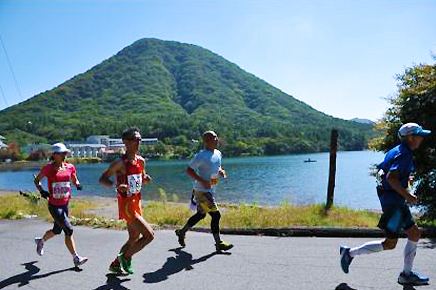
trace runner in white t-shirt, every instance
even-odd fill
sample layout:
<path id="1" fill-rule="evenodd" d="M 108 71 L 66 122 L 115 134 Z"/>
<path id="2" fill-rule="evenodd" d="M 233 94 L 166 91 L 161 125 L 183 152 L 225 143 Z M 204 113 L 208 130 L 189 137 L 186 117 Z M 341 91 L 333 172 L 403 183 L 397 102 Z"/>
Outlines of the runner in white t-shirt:
<path id="1" fill-rule="evenodd" d="M 186 232 L 206 216 L 207 212 L 211 217 L 211 228 L 216 244 L 216 251 L 223 251 L 231 249 L 233 245 L 220 239 L 220 235 L 219 222 L 221 215 L 215 201 L 216 186 L 220 177 L 227 178 L 226 173 L 221 165 L 222 153 L 216 149 L 218 141 L 217 133 L 210 131 L 206 131 L 203 136 L 204 149 L 197 153 L 190 162 L 186 172 L 188 176 L 195 180 L 193 191 L 193 199 L 197 207 L 197 213 L 190 218 L 182 229 L 176 230 L 176 234 L 178 237 L 179 244 L 183 247 L 185 246 L 185 236 Z"/>

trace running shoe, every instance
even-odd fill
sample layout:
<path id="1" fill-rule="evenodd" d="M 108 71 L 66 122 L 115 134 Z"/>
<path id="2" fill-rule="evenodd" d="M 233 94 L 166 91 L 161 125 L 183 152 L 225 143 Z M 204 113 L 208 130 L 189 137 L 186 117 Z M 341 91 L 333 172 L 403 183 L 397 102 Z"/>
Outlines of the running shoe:
<path id="1" fill-rule="evenodd" d="M 232 247 L 233 249 L 233 244 L 231 244 L 222 240 L 220 242 L 215 245 L 216 246 L 216 250 L 219 251 L 226 251 L 231 249 Z"/>
<path id="2" fill-rule="evenodd" d="M 131 264 L 132 263 L 132 259 L 127 259 L 122 255 L 124 254 L 120 254 L 119 256 L 118 254 L 118 261 L 120 262 L 121 266 L 126 273 L 130 274 L 134 274 L 134 272 L 133 268 Z"/>
<path id="3" fill-rule="evenodd" d="M 401 272 L 398 278 L 398 283 L 402 285 L 416 285 L 414 286 L 424 285 L 429 283 L 429 278 L 424 276 L 422 276 L 417 273 L 412 272 L 408 275 L 404 274 L 404 272 Z"/>
<path id="4" fill-rule="evenodd" d="M 36 237 L 35 240 L 35 242 L 37 246 L 36 250 L 38 255 L 41 256 L 43 256 L 44 252 L 43 245 L 44 247 L 44 242 L 42 238 L 38 237 Z"/>
<path id="5" fill-rule="evenodd" d="M 350 249 L 349 247 L 341 246 L 340 248 L 340 252 L 341 258 L 340 260 L 342 271 L 343 269 L 344 273 L 348 273 L 349 271 L 349 267 L 353 259 L 350 254 Z"/>
<path id="6" fill-rule="evenodd" d="M 126 274 L 121 266 L 121 265 L 117 258 L 115 262 L 114 260 L 110 265 L 108 270 L 118 275 L 126 275 Z"/>
<path id="7" fill-rule="evenodd" d="M 74 257 L 73 260 L 75 267 L 77 267 L 84 264 L 88 261 L 88 258 L 86 257 L 82 257 L 77 255 L 77 256 Z"/>
<path id="8" fill-rule="evenodd" d="M 179 230 L 175 230 L 175 234 L 177 235 L 178 239 L 178 241 L 181 247 L 185 247 L 186 246 L 185 241 L 185 233 L 182 232 L 182 230 L 178 229 Z"/>

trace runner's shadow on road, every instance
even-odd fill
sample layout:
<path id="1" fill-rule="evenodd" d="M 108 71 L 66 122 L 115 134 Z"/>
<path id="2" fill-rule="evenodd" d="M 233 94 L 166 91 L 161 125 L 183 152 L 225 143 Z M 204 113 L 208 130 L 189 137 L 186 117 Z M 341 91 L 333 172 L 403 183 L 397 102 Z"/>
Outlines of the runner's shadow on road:
<path id="1" fill-rule="evenodd" d="M 129 288 L 127 288 L 121 285 L 121 283 L 126 282 L 132 280 L 130 279 L 121 279 L 115 274 L 108 274 L 106 275 L 107 279 L 106 284 L 99 287 L 94 290 L 129 290 Z"/>
<path id="2" fill-rule="evenodd" d="M 184 270 L 188 271 L 194 269 L 192 266 L 193 265 L 203 262 L 216 255 L 221 254 L 227 255 L 231 255 L 231 253 L 215 252 L 209 254 L 193 260 L 191 254 L 187 252 L 183 251 L 181 247 L 177 248 L 168 250 L 176 253 L 176 257 L 168 257 L 167 260 L 160 270 L 159 269 L 154 272 L 145 273 L 143 276 L 144 278 L 144 283 L 158 283 L 167 280 L 169 276 L 175 274 Z"/>
<path id="3" fill-rule="evenodd" d="M 417 288 L 415 288 L 415 287 L 419 287 L 424 286 L 422 287 L 429 286 L 429 284 L 424 284 L 422 285 L 414 285 L 416 286 L 414 287 L 415 286 L 409 285 L 405 285 L 403 286 L 403 290 L 417 290 Z"/>
<path id="4" fill-rule="evenodd" d="M 33 261 L 26 263 L 20 265 L 25 266 L 26 272 L 10 277 L 0 282 L 0 289 L 1 289 L 14 284 L 18 284 L 18 288 L 24 286 L 30 283 L 31 280 L 34 280 L 48 277 L 52 275 L 57 274 L 68 271 L 83 271 L 80 269 L 75 267 L 59 270 L 54 271 L 43 274 L 35 275 L 40 272 L 40 268 L 39 268 L 34 265 L 38 261 Z"/>
<path id="5" fill-rule="evenodd" d="M 335 289 L 336 290 L 358 290 L 355 288 L 353 288 L 349 286 L 345 283 L 342 283 L 338 285 Z"/>
<path id="6" fill-rule="evenodd" d="M 334 289 L 337 290 L 357 290 L 356 288 L 352 288 L 345 283 L 341 283 Z M 403 288 L 403 290 L 417 290 L 414 286 L 410 285 L 404 285 Z M 427 285 L 423 285 L 421 286 L 425 286 Z"/>

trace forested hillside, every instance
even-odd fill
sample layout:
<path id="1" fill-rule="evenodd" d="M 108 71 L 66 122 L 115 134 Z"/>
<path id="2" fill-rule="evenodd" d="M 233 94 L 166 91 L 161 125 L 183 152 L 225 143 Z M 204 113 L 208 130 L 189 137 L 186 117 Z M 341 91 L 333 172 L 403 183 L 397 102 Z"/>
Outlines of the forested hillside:
<path id="1" fill-rule="evenodd" d="M 0 111 L 0 134 L 27 132 L 46 139 L 50 142 L 70 140 L 82 140 L 90 135 L 103 134 L 118 136 L 123 129 L 131 124 L 139 126 L 144 136 L 158 138 L 166 144 L 180 147 L 181 155 L 186 155 L 195 146 L 190 140 L 200 138 L 202 131 L 210 129 L 217 131 L 223 141 L 222 149 L 229 155 L 252 154 L 274 154 L 321 151 L 328 150 L 331 128 L 339 129 L 341 150 L 360 150 L 366 148 L 368 136 L 372 134 L 371 125 L 343 120 L 326 115 L 272 86 L 209 50 L 193 45 L 154 39 L 141 39 L 100 64 L 60 85 L 52 90 L 41 93 L 24 102 Z"/>

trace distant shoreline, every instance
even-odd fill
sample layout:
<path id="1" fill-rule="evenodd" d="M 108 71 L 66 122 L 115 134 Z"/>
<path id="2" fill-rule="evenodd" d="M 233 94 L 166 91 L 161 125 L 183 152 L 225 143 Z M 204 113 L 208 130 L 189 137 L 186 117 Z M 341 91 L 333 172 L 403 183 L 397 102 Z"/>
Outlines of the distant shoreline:
<path id="1" fill-rule="evenodd" d="M 25 161 L 5 162 L 1 162 L 0 165 L 0 172 L 9 171 L 18 171 L 27 170 L 40 169 L 44 166 L 50 162 L 51 161 L 42 160 L 44 161 Z M 87 163 L 85 164 L 94 163 L 99 163 L 103 162 L 99 157 L 98 159 L 92 158 L 74 158 L 65 160 L 71 163 L 76 164 Z"/>
<path id="2" fill-rule="evenodd" d="M 11 171 L 15 171 L 39 169 L 45 165 L 50 161 L 26 161 L 4 162 L 0 162 L 0 172 Z M 100 158 L 68 158 L 67 161 L 74 164 L 79 164 L 102 163 L 110 163 L 113 161 L 105 161 Z M 244 157 L 263 157 L 282 156 L 280 155 L 271 155 L 248 155 L 234 156 L 230 156 L 227 158 Z M 287 154 L 283 154 L 284 156 L 291 155 L 304 155 L 318 153 L 328 153 L 328 151 L 324 151 L 320 152 L 312 152 L 310 153 L 306 152 Z M 181 159 L 161 158 L 155 158 L 147 157 L 151 161 L 170 161 L 179 160 Z M 337 152 L 351 152 L 346 150 L 340 150 Z M 374 151 L 369 149 L 364 150 L 356 150 L 359 151 Z M 182 160 L 187 160 L 186 158 Z"/>
<path id="3" fill-rule="evenodd" d="M 43 166 L 47 164 L 47 161 L 18 161 L 16 162 L 4 162 L 0 163 L 0 172 L 5 171 L 17 171 L 26 170 L 39 169 Z"/>

